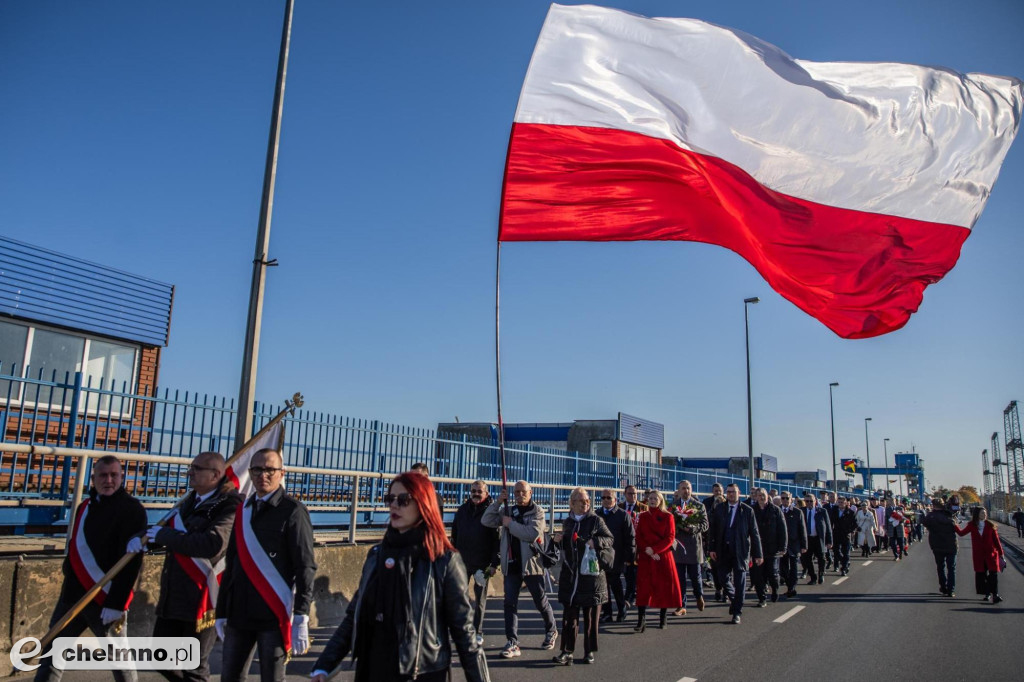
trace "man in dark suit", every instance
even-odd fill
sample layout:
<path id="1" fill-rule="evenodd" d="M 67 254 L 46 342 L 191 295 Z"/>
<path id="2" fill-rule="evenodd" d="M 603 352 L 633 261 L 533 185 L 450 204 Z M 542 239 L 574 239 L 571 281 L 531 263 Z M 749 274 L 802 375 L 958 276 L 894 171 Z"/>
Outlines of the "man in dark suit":
<path id="1" fill-rule="evenodd" d="M 833 540 L 835 535 L 835 526 L 836 512 L 838 511 L 837 496 L 835 492 L 822 493 L 822 501 L 819 506 L 828 514 L 830 523 L 833 530 Z M 839 566 L 835 554 L 835 543 L 833 543 L 833 547 L 825 549 L 824 553 L 826 561 L 826 569 L 830 568 L 839 571 Z"/>
<path id="2" fill-rule="evenodd" d="M 714 520 L 711 525 L 712 539 L 711 559 L 717 563 L 726 597 L 730 600 L 730 612 L 733 624 L 740 624 L 749 564 L 752 556 L 756 565 L 760 566 L 763 562 L 761 542 L 753 510 L 748 506 L 739 502 L 739 487 L 732 482 L 726 489 L 726 503 L 717 505 L 714 514 Z"/>
<path id="3" fill-rule="evenodd" d="M 852 543 L 852 534 L 857 531 L 856 512 L 850 508 L 847 498 L 840 497 L 834 512 L 830 512 L 830 520 L 833 530 L 833 544 L 835 560 L 834 567 L 844 576 L 848 574 L 850 563 L 850 554 Z"/>
<path id="4" fill-rule="evenodd" d="M 221 682 L 240 682 L 246 679 L 248 663 L 255 647 L 258 652 L 261 682 L 276 682 L 285 680 L 285 664 L 289 654 L 302 655 L 309 649 L 308 623 L 316 566 L 313 553 L 313 534 L 308 512 L 301 502 L 286 493 L 282 484 L 285 471 L 281 455 L 273 449 L 263 449 L 254 454 L 248 468 L 255 491 L 238 510 L 226 556 L 226 566 L 217 603 L 217 634 L 223 641 Z"/>
<path id="5" fill-rule="evenodd" d="M 639 517 L 639 514 L 647 510 L 647 505 L 643 502 L 637 500 L 637 488 L 632 485 L 627 485 L 624 489 L 624 501 L 618 505 L 631 520 L 635 532 Z M 627 605 L 634 604 L 636 596 L 636 585 L 637 567 L 634 553 L 634 557 L 623 564 L 623 573 L 625 580 L 625 597 Z"/>
<path id="6" fill-rule="evenodd" d="M 720 483 L 716 482 L 712 485 L 712 490 L 711 494 L 702 500 L 706 510 L 706 515 L 709 521 L 709 529 L 703 536 L 704 548 L 709 555 L 712 548 L 710 526 L 713 522 L 714 518 L 714 511 L 719 499 L 724 497 L 724 489 Z M 718 570 L 713 562 L 709 561 L 709 573 L 715 589 L 715 600 L 719 602 L 724 601 Z"/>
<path id="7" fill-rule="evenodd" d="M 787 531 L 787 544 L 785 553 L 780 557 L 780 579 L 788 586 L 784 597 L 791 598 L 797 596 L 795 588 L 797 581 L 797 566 L 802 557 L 807 551 L 808 544 L 806 524 L 802 510 L 792 504 L 794 501 L 789 491 L 783 491 L 780 495 L 781 504 L 780 508 L 786 521 Z"/>
<path id="8" fill-rule="evenodd" d="M 811 492 L 807 492 L 804 497 L 805 505 L 803 512 L 807 529 L 808 543 L 808 551 L 803 556 L 803 565 L 809 576 L 808 584 L 822 584 L 826 568 L 825 551 L 832 547 L 832 529 L 827 512 L 818 506 L 816 497 Z M 814 564 L 816 559 L 819 571 L 815 572 Z"/>
<path id="9" fill-rule="evenodd" d="M 214 624 L 218 579 L 224 568 L 223 562 L 237 509 L 243 498 L 232 489 L 221 491 L 220 485 L 225 469 L 225 458 L 217 452 L 203 452 L 196 457 L 188 469 L 189 482 L 192 489 L 180 505 L 176 516 L 163 526 L 153 526 L 148 530 L 149 546 L 161 545 L 167 548 L 160 579 L 160 594 L 152 637 L 196 637 L 199 643 L 199 666 L 193 670 L 163 670 L 157 671 L 169 680 L 208 681 L 210 673 L 208 658 L 216 640 Z M 140 551 L 142 542 L 134 540 L 128 544 L 128 551 Z"/>
<path id="10" fill-rule="evenodd" d="M 635 529 L 631 520 L 624 510 L 619 508 L 616 503 L 616 493 L 610 489 L 604 489 L 601 493 L 601 505 L 597 511 L 597 516 L 601 518 L 614 537 L 614 559 L 612 567 L 605 571 L 610 596 L 609 601 L 604 604 L 601 622 L 608 622 L 612 620 L 612 598 L 617 608 L 617 621 L 624 622 L 626 615 L 626 600 L 622 580 L 623 570 L 626 565 L 634 562 L 636 553 L 635 536 Z"/>
<path id="11" fill-rule="evenodd" d="M 451 528 L 451 541 L 463 560 L 467 573 L 471 578 L 474 600 L 473 622 L 478 644 L 483 645 L 482 629 L 486 608 L 489 579 L 494 576 L 500 563 L 500 539 L 498 530 L 483 525 L 482 520 L 484 514 L 492 502 L 486 483 L 481 480 L 475 480 L 470 487 L 470 497 L 456 511 Z"/>
<path id="12" fill-rule="evenodd" d="M 758 607 L 765 607 L 767 597 L 767 587 L 771 589 L 770 599 L 774 603 L 778 601 L 779 583 L 779 558 L 787 551 L 788 535 L 787 525 L 784 516 L 779 507 L 775 506 L 769 498 L 767 492 L 762 488 L 755 493 L 756 505 L 754 511 L 762 546 L 764 560 L 762 564 L 753 566 L 752 577 L 758 599 Z"/>

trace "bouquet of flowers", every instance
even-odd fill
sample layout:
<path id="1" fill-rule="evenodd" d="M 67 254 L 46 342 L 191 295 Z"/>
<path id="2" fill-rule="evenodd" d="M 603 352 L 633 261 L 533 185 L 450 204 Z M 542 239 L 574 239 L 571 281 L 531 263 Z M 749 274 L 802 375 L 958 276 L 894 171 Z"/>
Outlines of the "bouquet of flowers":
<path id="1" fill-rule="evenodd" d="M 683 532 L 691 532 L 683 529 L 700 526 L 706 517 L 706 509 L 702 502 L 692 498 L 687 503 L 683 504 L 674 504 L 670 506 L 670 511 L 674 517 L 676 534 L 678 535 Z"/>

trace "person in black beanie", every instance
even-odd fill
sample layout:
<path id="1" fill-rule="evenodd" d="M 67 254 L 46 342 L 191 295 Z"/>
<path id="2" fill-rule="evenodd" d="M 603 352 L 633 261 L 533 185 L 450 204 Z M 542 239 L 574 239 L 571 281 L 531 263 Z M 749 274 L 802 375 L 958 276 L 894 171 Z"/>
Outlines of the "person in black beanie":
<path id="1" fill-rule="evenodd" d="M 419 682 L 442 682 L 448 678 L 452 662 L 451 649 L 454 642 L 466 680 L 470 682 L 490 681 L 482 646 L 477 643 L 468 593 L 468 578 L 461 558 L 448 540 L 440 515 L 433 486 L 425 476 L 409 471 L 394 478 L 384 499 L 390 510 L 390 522 L 382 542 L 371 549 L 364 564 L 358 590 L 349 604 L 344 619 L 313 666 L 310 682 L 324 682 L 350 652 L 355 660 L 355 681 L 360 682 L 402 682 L 415 679 Z"/>

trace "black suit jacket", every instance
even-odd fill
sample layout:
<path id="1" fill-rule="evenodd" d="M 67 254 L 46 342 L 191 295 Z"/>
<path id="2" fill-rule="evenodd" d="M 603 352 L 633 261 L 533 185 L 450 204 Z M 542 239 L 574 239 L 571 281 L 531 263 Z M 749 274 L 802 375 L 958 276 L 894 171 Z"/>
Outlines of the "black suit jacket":
<path id="1" fill-rule="evenodd" d="M 807 530 L 804 514 L 804 510 L 794 506 L 790 506 L 788 510 L 783 512 L 787 528 L 787 553 L 792 556 L 797 556 L 808 547 Z"/>
<path id="2" fill-rule="evenodd" d="M 730 516 L 730 504 L 722 503 L 715 508 L 711 525 L 712 539 L 711 543 L 712 551 L 716 552 L 718 562 L 725 560 L 732 562 L 731 568 L 748 569 L 751 558 L 758 559 L 763 558 L 761 541 L 753 509 L 743 503 L 738 503 L 732 530 L 729 526 Z M 732 552 L 728 551 L 727 537 L 731 531 L 733 536 Z"/>
<path id="3" fill-rule="evenodd" d="M 763 510 L 758 507 L 754 508 L 755 515 L 761 540 L 763 553 L 767 557 L 781 556 L 787 551 L 788 537 L 788 530 L 786 521 L 780 508 L 769 501 Z"/>
<path id="4" fill-rule="evenodd" d="M 197 506 L 195 490 L 189 493 L 179 508 L 179 514 L 188 532 L 184 532 L 165 526 L 156 535 L 155 544 L 163 545 L 168 549 L 161 572 L 160 595 L 156 611 L 158 616 L 169 619 L 195 622 L 201 592 L 172 553 L 180 554 L 189 557 L 208 559 L 214 565 L 225 555 L 237 507 L 243 500 L 237 492 L 223 493 L 218 490 Z"/>
<path id="5" fill-rule="evenodd" d="M 308 512 L 301 502 L 284 492 L 280 486 L 271 496 L 262 510 L 253 516 L 252 525 L 255 536 L 287 584 L 295 588 L 293 614 L 309 614 L 316 567 L 313 551 L 313 534 Z M 278 624 L 277 618 L 249 580 L 241 564 L 235 540 L 236 533 L 232 532 L 227 551 L 225 572 L 223 576 L 216 609 L 218 618 L 228 618 L 232 626 L 248 630 L 262 630 L 276 628 Z M 244 504 L 253 504 L 256 496 L 250 496 Z"/>
<path id="6" fill-rule="evenodd" d="M 607 510 L 603 507 L 599 507 L 594 513 L 602 519 L 614 537 L 614 559 L 612 571 L 621 571 L 624 564 L 634 562 L 636 553 L 635 529 L 633 524 L 624 510 L 618 507 Z"/>
<path id="7" fill-rule="evenodd" d="M 851 535 L 857 531 L 856 512 L 849 508 L 842 512 L 837 508 L 833 519 L 830 519 L 833 527 L 833 535 L 836 541 L 849 540 Z"/>
<path id="8" fill-rule="evenodd" d="M 814 512 L 814 524 L 817 537 L 821 539 L 822 547 L 833 544 L 832 526 L 827 511 L 821 507 L 815 507 Z M 810 510 L 805 508 L 801 511 L 804 515 L 807 528 L 808 540 L 811 536 L 811 525 L 807 520 L 807 515 Z"/>

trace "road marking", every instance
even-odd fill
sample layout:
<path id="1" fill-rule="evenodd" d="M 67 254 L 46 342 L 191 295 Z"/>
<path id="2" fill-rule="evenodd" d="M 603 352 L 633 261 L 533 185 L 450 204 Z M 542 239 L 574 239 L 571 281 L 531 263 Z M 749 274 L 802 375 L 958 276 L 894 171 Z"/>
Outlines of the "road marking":
<path id="1" fill-rule="evenodd" d="M 781 624 L 807 607 L 802 605 L 798 605 L 793 608 L 772 622 Z"/>
<path id="2" fill-rule="evenodd" d="M 833 582 L 833 585 L 838 585 L 842 583 L 848 579 L 848 577 L 842 577 Z"/>
<path id="3" fill-rule="evenodd" d="M 677 681 L 680 682 L 697 682 L 697 678 L 684 677 Z"/>
<path id="4" fill-rule="evenodd" d="M 870 560 L 868 561 L 863 563 L 863 566 L 867 566 L 874 562 L 872 561 L 874 560 Z"/>

